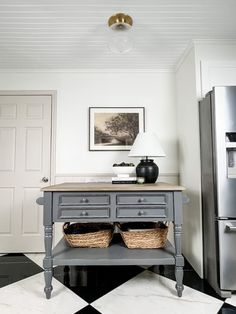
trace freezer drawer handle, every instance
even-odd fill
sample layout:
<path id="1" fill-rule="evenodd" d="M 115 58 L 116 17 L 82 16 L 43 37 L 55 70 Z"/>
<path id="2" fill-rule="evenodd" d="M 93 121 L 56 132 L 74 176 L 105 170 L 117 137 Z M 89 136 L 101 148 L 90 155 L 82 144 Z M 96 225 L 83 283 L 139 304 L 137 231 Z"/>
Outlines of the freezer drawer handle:
<path id="1" fill-rule="evenodd" d="M 226 231 L 229 232 L 236 232 L 236 224 L 235 224 L 230 223 L 226 224 Z"/>

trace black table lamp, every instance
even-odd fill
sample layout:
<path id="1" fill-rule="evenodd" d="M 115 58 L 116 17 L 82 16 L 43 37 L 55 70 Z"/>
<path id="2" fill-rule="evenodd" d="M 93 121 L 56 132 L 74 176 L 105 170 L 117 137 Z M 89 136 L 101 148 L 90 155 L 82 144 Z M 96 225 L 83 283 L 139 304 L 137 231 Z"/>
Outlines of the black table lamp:
<path id="1" fill-rule="evenodd" d="M 166 156 L 161 146 L 157 137 L 154 133 L 148 132 L 144 132 L 138 134 L 135 140 L 128 156 L 133 157 L 142 157 L 140 162 L 136 168 L 136 173 L 137 177 L 144 177 L 144 183 L 155 183 L 157 179 L 159 174 L 159 170 L 158 166 L 154 163 L 153 159 L 149 159 L 149 157 L 162 157 Z"/>

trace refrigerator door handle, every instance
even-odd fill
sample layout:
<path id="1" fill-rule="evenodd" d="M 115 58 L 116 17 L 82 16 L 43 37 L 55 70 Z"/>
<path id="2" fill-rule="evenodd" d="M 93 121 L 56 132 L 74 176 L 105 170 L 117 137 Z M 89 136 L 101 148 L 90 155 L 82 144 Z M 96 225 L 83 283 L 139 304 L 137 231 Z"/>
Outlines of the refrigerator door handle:
<path id="1" fill-rule="evenodd" d="M 225 228 L 226 232 L 236 232 L 236 223 L 227 223 Z"/>

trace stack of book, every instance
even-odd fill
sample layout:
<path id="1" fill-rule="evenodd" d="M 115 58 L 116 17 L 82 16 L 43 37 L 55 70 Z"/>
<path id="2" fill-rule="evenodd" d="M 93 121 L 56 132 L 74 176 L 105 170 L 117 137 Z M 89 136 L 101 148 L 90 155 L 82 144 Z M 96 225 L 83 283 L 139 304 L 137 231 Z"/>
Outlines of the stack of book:
<path id="1" fill-rule="evenodd" d="M 137 183 L 137 177 L 135 176 L 130 176 L 127 174 L 121 174 L 123 175 L 118 175 L 114 177 L 112 177 L 112 184 L 133 184 Z"/>

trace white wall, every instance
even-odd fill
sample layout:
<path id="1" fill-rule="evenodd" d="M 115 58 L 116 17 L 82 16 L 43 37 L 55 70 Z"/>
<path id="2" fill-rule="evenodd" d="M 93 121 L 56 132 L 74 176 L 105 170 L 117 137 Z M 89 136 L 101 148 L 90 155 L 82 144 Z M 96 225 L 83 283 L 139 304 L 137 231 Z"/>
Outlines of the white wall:
<path id="1" fill-rule="evenodd" d="M 176 73 L 176 81 L 178 121 L 179 149 L 180 177 L 180 184 L 186 187 L 186 191 L 191 201 L 185 206 L 184 213 L 184 228 L 183 247 L 183 252 L 189 261 L 201 277 L 203 276 L 203 256 L 202 233 L 201 193 L 200 162 L 199 127 L 199 122 L 198 101 L 214 86 L 236 85 L 236 45 L 232 44 L 208 43 L 196 43 L 189 51 L 182 62 L 179 66 Z"/>
<path id="2" fill-rule="evenodd" d="M 196 62 L 197 88 L 197 96 L 199 101 L 208 91 L 212 89 L 213 86 L 219 86 L 236 85 L 236 79 L 235 75 L 236 67 L 236 43 L 234 42 L 226 44 L 221 44 L 217 42 L 213 44 L 205 43 L 198 43 L 195 45 L 196 57 L 195 64 Z"/>
<path id="3" fill-rule="evenodd" d="M 41 71 L 9 71 L 11 72 L 0 73 L 0 82 L 1 90 L 57 90 L 57 121 L 56 170 L 57 174 L 78 174 L 111 173 L 111 167 L 114 162 L 127 161 L 133 161 L 138 162 L 138 159 L 127 158 L 128 152 L 89 152 L 88 147 L 88 111 L 89 107 L 119 106 L 136 107 L 145 107 L 146 113 L 146 130 L 153 131 L 157 133 L 160 140 L 166 153 L 167 157 L 158 159 L 157 162 L 160 168 L 160 174 L 178 174 L 178 169 L 175 96 L 175 83 L 174 74 L 170 72 L 158 72 L 152 73 L 144 72 L 140 73 L 102 72 L 93 73 L 89 72 L 57 71 L 53 72 Z"/>
<path id="4" fill-rule="evenodd" d="M 186 187 L 186 193 L 190 199 L 189 203 L 184 206 L 183 243 L 183 252 L 185 256 L 197 272 L 202 276 L 202 230 L 201 225 L 200 196 L 199 192 L 200 188 L 200 170 L 198 124 L 198 105 L 196 93 L 196 82 L 195 59 L 195 55 L 194 48 L 192 48 L 185 57 L 184 61 L 179 67 L 176 74 L 177 106 L 178 133 L 179 141 L 179 162 L 180 184 Z"/>

